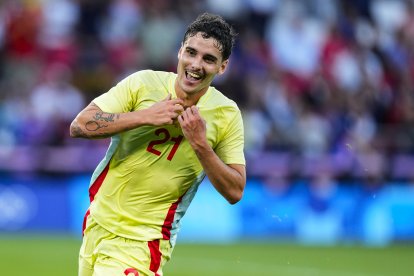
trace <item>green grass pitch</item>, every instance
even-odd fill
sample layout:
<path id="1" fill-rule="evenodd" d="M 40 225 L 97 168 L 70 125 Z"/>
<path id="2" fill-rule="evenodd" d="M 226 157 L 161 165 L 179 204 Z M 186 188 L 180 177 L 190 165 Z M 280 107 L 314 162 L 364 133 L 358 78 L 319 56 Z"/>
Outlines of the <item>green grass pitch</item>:
<path id="1" fill-rule="evenodd" d="M 414 245 L 403 245 L 380 248 L 369 248 L 357 246 L 320 247 L 302 246 L 272 242 L 264 243 L 245 243 L 218 245 L 210 244 L 190 244 L 181 242 L 176 245 L 172 259 L 166 266 L 164 270 L 164 276 L 214 276 L 249 276 L 253 275 L 264 276 L 333 276 L 404 276 L 413 275 L 414 267 Z M 77 276 L 77 256 L 81 241 L 79 239 L 59 237 L 34 237 L 0 236 L 0 275 L 27 276 L 50 276 L 54 275 L 65 276 Z"/>

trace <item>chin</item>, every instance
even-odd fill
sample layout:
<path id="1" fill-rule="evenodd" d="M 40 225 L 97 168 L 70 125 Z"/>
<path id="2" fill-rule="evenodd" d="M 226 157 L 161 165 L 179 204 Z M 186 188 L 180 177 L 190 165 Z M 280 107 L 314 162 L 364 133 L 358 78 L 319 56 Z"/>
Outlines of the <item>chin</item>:
<path id="1" fill-rule="evenodd" d="M 193 95 L 198 93 L 201 91 L 207 90 L 209 88 L 204 86 L 203 86 L 201 82 L 196 84 L 188 83 L 186 79 L 184 79 L 179 85 L 180 89 L 186 94 L 189 95 Z"/>
<path id="2" fill-rule="evenodd" d="M 198 93 L 196 92 L 200 90 L 198 87 L 195 87 L 187 85 L 181 85 L 180 87 L 183 92 L 187 94 L 193 94 Z"/>

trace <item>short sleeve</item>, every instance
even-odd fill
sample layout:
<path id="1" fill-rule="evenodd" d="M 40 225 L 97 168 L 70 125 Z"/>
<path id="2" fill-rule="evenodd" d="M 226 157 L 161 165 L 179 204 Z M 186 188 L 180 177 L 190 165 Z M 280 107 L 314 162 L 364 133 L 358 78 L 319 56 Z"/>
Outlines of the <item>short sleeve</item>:
<path id="1" fill-rule="evenodd" d="M 245 165 L 244 148 L 244 130 L 242 118 L 240 111 L 238 109 L 234 112 L 231 113 L 232 117 L 228 116 L 230 114 L 224 114 L 225 116 L 226 127 L 224 132 L 220 140 L 215 149 L 216 153 L 223 162 L 227 164 L 240 164 Z"/>
<path id="2" fill-rule="evenodd" d="M 134 81 L 133 74 L 120 81 L 117 85 L 113 87 L 107 92 L 97 97 L 93 101 L 102 111 L 112 113 L 122 113 L 132 111 L 136 102 L 137 93 L 139 89 L 139 84 L 132 85 L 133 79 Z"/>

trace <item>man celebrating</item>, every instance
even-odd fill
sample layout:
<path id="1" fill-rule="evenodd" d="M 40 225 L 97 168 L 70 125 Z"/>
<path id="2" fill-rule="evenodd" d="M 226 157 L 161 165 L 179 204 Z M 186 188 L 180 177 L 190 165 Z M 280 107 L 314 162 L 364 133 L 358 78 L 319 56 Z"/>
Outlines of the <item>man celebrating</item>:
<path id="1" fill-rule="evenodd" d="M 246 182 L 245 161 L 243 152 L 244 138 L 242 117 L 236 104 L 210 85 L 215 76 L 225 73 L 236 35 L 230 25 L 220 16 L 204 13 L 188 26 L 178 53 L 177 73 L 146 70 L 137 72 L 127 77 L 107 92 L 93 100 L 72 122 L 70 130 L 71 137 L 96 138 L 111 137 L 111 143 L 104 158 L 94 172 L 89 189 L 91 204 L 84 221 L 84 235 L 79 258 L 79 276 L 136 275 L 162 275 L 162 267 L 170 258 L 181 220 L 194 196 L 200 183 L 206 175 L 217 191 L 233 205 L 241 199 Z"/>

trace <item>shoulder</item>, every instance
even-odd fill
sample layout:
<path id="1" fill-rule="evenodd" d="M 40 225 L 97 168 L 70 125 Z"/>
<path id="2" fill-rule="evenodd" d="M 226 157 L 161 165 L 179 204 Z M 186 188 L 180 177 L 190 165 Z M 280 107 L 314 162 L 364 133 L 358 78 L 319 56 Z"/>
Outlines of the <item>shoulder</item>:
<path id="1" fill-rule="evenodd" d="M 133 81 L 138 82 L 149 84 L 153 83 L 157 83 L 168 82 L 168 81 L 174 74 L 174 73 L 162 71 L 146 70 L 142 70 L 136 72 L 126 77 Z"/>
<path id="2" fill-rule="evenodd" d="M 235 125 L 240 126 L 242 123 L 242 119 L 241 112 L 236 102 L 226 96 L 214 87 L 210 87 L 207 96 L 203 102 L 201 106 L 201 110 L 207 113 L 204 114 L 215 114 L 209 119 L 213 118 L 214 125 L 218 126 L 221 132 L 225 133 L 230 128 Z"/>
<path id="3" fill-rule="evenodd" d="M 239 107 L 238 106 L 236 102 L 226 96 L 221 92 L 214 87 L 210 87 L 208 105 L 219 109 L 223 112 L 226 113 L 240 113 Z"/>
<path id="4" fill-rule="evenodd" d="M 175 76 L 175 74 L 170 72 L 161 71 L 145 70 L 141 70 L 124 77 L 117 85 L 120 89 L 124 89 L 132 93 L 136 93 L 144 91 L 163 90 L 167 89 L 168 85 Z"/>

